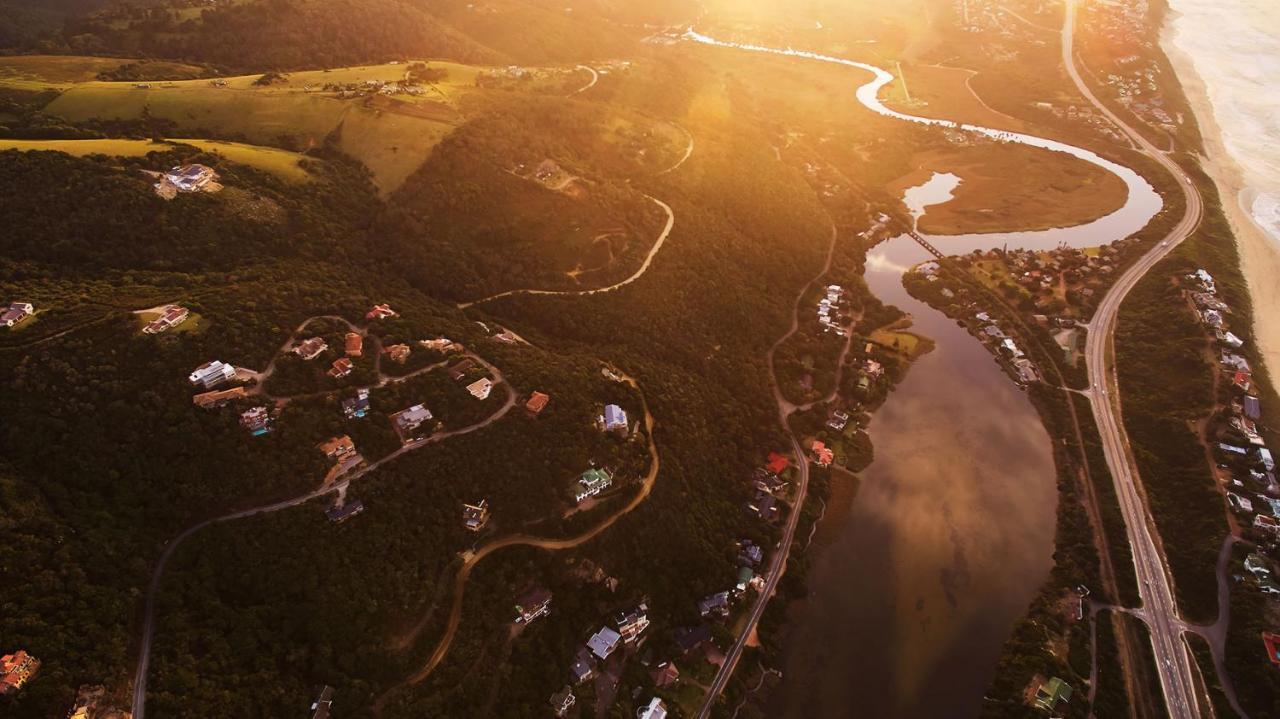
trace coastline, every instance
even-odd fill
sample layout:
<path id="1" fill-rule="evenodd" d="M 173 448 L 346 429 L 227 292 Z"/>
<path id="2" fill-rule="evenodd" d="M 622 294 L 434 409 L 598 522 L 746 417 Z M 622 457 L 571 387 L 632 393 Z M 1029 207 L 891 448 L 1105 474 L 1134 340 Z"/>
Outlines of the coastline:
<path id="1" fill-rule="evenodd" d="M 1160 31 L 1160 45 L 1173 66 L 1200 128 L 1205 152 L 1200 158 L 1201 166 L 1214 182 L 1222 201 L 1222 207 L 1236 239 L 1241 265 L 1254 306 L 1253 321 L 1254 340 L 1269 374 L 1275 376 L 1280 367 L 1280 311 L 1280 285 L 1280 247 L 1253 218 L 1249 208 L 1253 199 L 1242 169 L 1226 149 L 1205 82 L 1195 67 L 1193 59 L 1177 45 L 1173 38 L 1178 12 L 1170 7 Z"/>

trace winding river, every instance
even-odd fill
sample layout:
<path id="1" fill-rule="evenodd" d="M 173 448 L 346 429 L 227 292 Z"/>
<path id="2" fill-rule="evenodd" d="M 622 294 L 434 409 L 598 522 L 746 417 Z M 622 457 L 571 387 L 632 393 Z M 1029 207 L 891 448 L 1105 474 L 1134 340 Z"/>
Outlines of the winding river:
<path id="1" fill-rule="evenodd" d="M 832 540 L 817 553 L 808 580 L 810 597 L 791 611 L 782 664 L 783 679 L 767 714 L 779 717 L 977 717 L 1004 641 L 1051 569 L 1057 498 L 1050 440 L 1026 396 L 1004 374 L 983 345 L 947 317 L 910 297 L 902 286 L 902 273 L 932 256 L 905 234 L 882 243 L 867 256 L 866 281 L 877 296 L 914 316 L 914 330 L 935 340 L 936 349 L 919 360 L 877 413 L 869 430 L 877 454 L 849 508 L 835 508 L 842 518 Z M 877 94 L 894 76 L 872 65 L 811 52 L 726 42 L 689 30 L 686 38 L 704 44 L 842 65 L 872 74 L 854 95 L 868 110 L 903 121 L 945 127 L 1070 155 L 1110 171 L 1124 181 L 1129 195 L 1121 209 L 1084 225 L 1042 231 L 927 237 L 945 254 L 1007 246 L 1037 249 L 1096 246 L 1124 238 L 1145 226 L 1163 204 L 1151 185 L 1133 170 L 1083 148 L 1035 136 L 901 113 L 884 105 Z M 917 219 L 929 206 L 947 201 L 961 177 L 936 173 L 928 182 L 905 192 L 904 201 Z"/>

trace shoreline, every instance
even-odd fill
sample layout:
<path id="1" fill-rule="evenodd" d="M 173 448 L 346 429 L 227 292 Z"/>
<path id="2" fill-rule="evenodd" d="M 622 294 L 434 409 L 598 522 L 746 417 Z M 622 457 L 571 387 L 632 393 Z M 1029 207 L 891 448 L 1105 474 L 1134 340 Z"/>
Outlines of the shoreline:
<path id="1" fill-rule="evenodd" d="M 1177 46 L 1173 38 L 1179 13 L 1170 6 L 1159 35 L 1160 46 L 1173 66 L 1201 131 L 1205 154 L 1199 156 L 1200 164 L 1217 188 L 1223 209 L 1236 240 L 1241 266 L 1253 304 L 1253 338 L 1268 373 L 1273 377 L 1280 368 L 1280 312 L 1272 311 L 1280 308 L 1280 284 L 1275 279 L 1280 276 L 1280 245 L 1254 219 L 1249 209 L 1255 190 L 1247 185 L 1243 170 L 1226 149 L 1204 78 L 1198 72 L 1190 55 Z"/>

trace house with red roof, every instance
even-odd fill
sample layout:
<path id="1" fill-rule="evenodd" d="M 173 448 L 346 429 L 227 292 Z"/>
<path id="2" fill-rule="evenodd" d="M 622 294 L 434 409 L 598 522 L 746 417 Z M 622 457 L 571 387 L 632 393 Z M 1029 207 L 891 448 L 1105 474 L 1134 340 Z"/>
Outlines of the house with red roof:
<path id="1" fill-rule="evenodd" d="M 1272 663 L 1280 665 L 1280 635 L 1275 634 L 1268 632 L 1263 632 L 1262 637 L 1267 653 L 1268 657 Z"/>
<path id="2" fill-rule="evenodd" d="M 770 452 L 768 456 L 768 461 L 765 468 L 771 473 L 776 475 L 780 474 L 788 469 L 790 462 L 787 457 L 776 452 Z"/>

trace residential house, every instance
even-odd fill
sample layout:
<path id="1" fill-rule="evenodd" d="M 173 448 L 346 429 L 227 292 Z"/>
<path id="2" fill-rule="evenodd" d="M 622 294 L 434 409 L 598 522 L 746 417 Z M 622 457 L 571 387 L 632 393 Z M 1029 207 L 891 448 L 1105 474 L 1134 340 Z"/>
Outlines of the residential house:
<path id="1" fill-rule="evenodd" d="M 313 337 L 302 342 L 293 348 L 292 352 L 305 361 L 309 361 L 314 359 L 328 349 L 328 346 L 321 337 Z"/>
<path id="2" fill-rule="evenodd" d="M 184 307 L 176 306 L 170 306 L 158 317 L 150 322 L 143 328 L 143 332 L 147 334 L 156 334 L 161 333 L 179 325 L 186 321 L 189 317 L 189 310 Z"/>
<path id="3" fill-rule="evenodd" d="M 550 703 L 553 711 L 556 717 L 564 717 L 575 704 L 576 698 L 573 693 L 571 687 L 565 686 L 560 691 L 553 694 L 550 699 Z"/>
<path id="4" fill-rule="evenodd" d="M 7 695 L 15 693 L 37 672 L 42 663 L 22 649 L 0 657 L 0 695 Z"/>
<path id="5" fill-rule="evenodd" d="M 1223 351 L 1220 356 L 1220 363 L 1226 368 L 1230 370 L 1246 372 L 1251 374 L 1251 367 L 1246 359 L 1238 355 Z"/>
<path id="6" fill-rule="evenodd" d="M 1231 492 L 1227 492 L 1227 498 L 1229 503 L 1235 510 L 1247 513 L 1252 514 L 1254 510 L 1250 499 Z"/>
<path id="7" fill-rule="evenodd" d="M 767 522 L 772 522 L 778 518 L 779 514 L 775 497 L 767 492 L 759 492 L 746 506 L 747 510 Z"/>
<path id="8" fill-rule="evenodd" d="M 1216 288 L 1212 276 L 1202 268 L 1187 276 L 1190 280 L 1198 281 L 1204 291 L 1210 294 L 1216 294 Z"/>
<path id="9" fill-rule="evenodd" d="M 650 672 L 650 676 L 653 681 L 655 686 L 660 689 L 675 685 L 679 680 L 680 674 L 679 670 L 674 663 L 667 661 L 662 661 Z"/>
<path id="10" fill-rule="evenodd" d="M 358 358 L 362 356 L 363 352 L 363 337 L 360 333 L 352 331 L 347 333 L 344 338 L 344 352 L 347 357 Z"/>
<path id="11" fill-rule="evenodd" d="M 739 568 L 735 589 L 739 592 L 744 592 L 754 579 L 755 575 L 751 567 L 747 566 L 743 566 Z"/>
<path id="12" fill-rule="evenodd" d="M 828 467 L 832 464 L 834 457 L 833 451 L 825 446 L 824 442 L 814 440 L 811 446 L 813 456 L 813 461 L 820 467 Z"/>
<path id="13" fill-rule="evenodd" d="M 833 430 L 838 432 L 843 431 L 849 422 L 850 416 L 848 412 L 841 410 L 833 410 L 830 414 L 826 425 Z"/>
<path id="14" fill-rule="evenodd" d="M 1275 463 L 1271 452 L 1266 447 L 1254 447 L 1254 452 L 1257 460 L 1262 464 L 1266 471 L 1270 472 L 1275 470 Z"/>
<path id="15" fill-rule="evenodd" d="M 614 623 L 625 643 L 631 643 L 637 640 L 650 624 L 647 618 L 647 605 L 643 602 L 631 610 L 624 610 L 617 613 L 614 618 Z"/>
<path id="16" fill-rule="evenodd" d="M 345 416 L 349 419 L 363 418 L 371 407 L 369 390 L 363 388 L 358 390 L 356 396 L 342 401 L 342 408 Z"/>
<path id="17" fill-rule="evenodd" d="M 606 626 L 597 631 L 587 642 L 587 647 L 601 660 L 607 659 L 617 649 L 621 642 L 621 635 L 611 628 Z"/>
<path id="18" fill-rule="evenodd" d="M 1249 372 L 1241 371 L 1234 371 L 1232 379 L 1233 386 L 1243 392 L 1249 392 L 1251 385 L 1251 376 Z"/>
<path id="19" fill-rule="evenodd" d="M 30 316 L 35 312 L 32 303 L 22 302 L 12 302 L 0 315 L 0 325 L 7 327 L 12 327 Z"/>
<path id="20" fill-rule="evenodd" d="M 462 381 L 470 371 L 476 367 L 476 363 L 471 358 L 465 358 L 448 368 L 447 372 L 454 381 Z"/>
<path id="21" fill-rule="evenodd" d="M 219 360 L 215 360 L 200 366 L 189 375 L 189 382 L 194 385 L 202 386 L 206 389 L 212 389 L 236 378 L 236 371 L 234 367 Z"/>
<path id="22" fill-rule="evenodd" d="M 1256 577 L 1269 576 L 1271 572 L 1267 565 L 1266 560 L 1262 555 L 1255 552 L 1247 555 L 1244 564 L 1244 568 Z"/>
<path id="23" fill-rule="evenodd" d="M 328 719 L 331 707 L 334 690 L 331 686 L 325 685 L 322 689 L 316 701 L 311 705 L 312 719 Z"/>
<path id="24" fill-rule="evenodd" d="M 705 625 L 699 625 L 692 627 L 679 627 L 673 633 L 673 640 L 684 656 L 700 649 L 710 642 L 712 637 L 710 629 Z"/>
<path id="25" fill-rule="evenodd" d="M 1274 664 L 1280 665 L 1280 635 L 1269 632 L 1262 632 L 1262 638 L 1269 660 Z"/>
<path id="26" fill-rule="evenodd" d="M 402 437 L 415 432 L 424 423 L 433 418 L 432 413 L 422 403 L 392 415 L 391 419 Z"/>
<path id="27" fill-rule="evenodd" d="M 1280 531 L 1280 524 L 1278 524 L 1276 518 L 1263 514 L 1259 514 L 1254 517 L 1252 527 L 1256 530 L 1266 532 L 1275 535 Z"/>
<path id="28" fill-rule="evenodd" d="M 468 531 L 477 532 L 485 527 L 489 519 L 489 508 L 487 500 L 483 499 L 474 504 L 463 503 L 463 518 L 464 526 Z"/>
<path id="29" fill-rule="evenodd" d="M 743 540 L 741 544 L 741 551 L 738 558 L 739 565 L 745 566 L 756 567 L 760 565 L 763 560 L 763 548 L 749 540 Z"/>
<path id="30" fill-rule="evenodd" d="M 239 424 L 253 436 L 261 436 L 271 432 L 271 417 L 267 408 L 262 406 L 250 408 L 240 415 Z"/>
<path id="31" fill-rule="evenodd" d="M 1251 395 L 1244 395 L 1241 400 L 1242 412 L 1247 418 L 1256 422 L 1261 419 L 1261 411 L 1259 398 Z"/>
<path id="32" fill-rule="evenodd" d="M 579 649 L 573 662 L 570 667 L 570 673 L 575 685 L 580 684 L 594 677 L 596 665 L 592 653 L 584 647 Z"/>
<path id="33" fill-rule="evenodd" d="M 425 349 L 445 353 L 454 352 L 462 350 L 462 346 L 447 338 L 442 337 L 429 340 L 421 340 L 417 343 Z"/>
<path id="34" fill-rule="evenodd" d="M 712 617 L 727 617 L 729 614 L 730 605 L 729 601 L 730 597 L 728 591 L 722 591 L 700 600 L 697 603 L 700 616 L 705 618 Z"/>
<path id="35" fill-rule="evenodd" d="M 236 387 L 225 390 L 218 390 L 206 392 L 193 396 L 193 403 L 197 406 L 203 409 L 209 409 L 223 406 L 233 400 L 245 398 L 247 395 L 246 390 L 242 387 Z"/>
<path id="36" fill-rule="evenodd" d="M 518 614 L 516 624 L 528 624 L 539 618 L 549 614 L 553 595 L 551 591 L 542 586 L 535 586 L 518 597 L 515 609 Z"/>
<path id="37" fill-rule="evenodd" d="M 217 178 L 217 174 L 212 168 L 199 164 L 188 164 L 171 168 L 162 178 L 157 187 L 166 184 L 181 192 L 199 192 L 208 189 L 210 184 Z"/>
<path id="38" fill-rule="evenodd" d="M 576 502 L 580 503 L 589 497 L 595 496 L 612 485 L 612 478 L 610 473 L 603 469 L 597 468 L 592 468 L 582 473 L 578 481 L 579 486 L 575 495 Z"/>
<path id="39" fill-rule="evenodd" d="M 1217 334 L 1217 338 L 1225 345 L 1233 349 L 1238 349 L 1242 347 L 1244 343 L 1243 340 L 1229 331 L 1222 331 Z"/>
<path id="40" fill-rule="evenodd" d="M 494 386 L 493 380 L 485 376 L 466 386 L 467 391 L 474 397 L 479 400 L 486 400 L 490 395 Z"/>
<path id="41" fill-rule="evenodd" d="M 409 345 L 405 344 L 397 344 L 386 347 L 384 351 L 388 356 L 390 360 L 401 365 L 405 365 L 411 354 L 411 349 Z"/>
<path id="42" fill-rule="evenodd" d="M 775 475 L 780 475 L 788 469 L 790 462 L 788 458 L 783 455 L 776 452 L 769 452 L 767 463 L 765 468 L 771 473 Z"/>
<path id="43" fill-rule="evenodd" d="M 548 395 L 538 391 L 534 391 L 526 403 L 525 408 L 528 414 L 533 417 L 537 417 L 546 407 L 549 402 L 550 397 Z"/>
<path id="44" fill-rule="evenodd" d="M 339 379 L 343 378 L 351 374 L 354 368 L 352 361 L 346 357 L 342 357 L 337 359 L 333 362 L 328 374 L 331 378 Z"/>
<path id="45" fill-rule="evenodd" d="M 348 519 L 364 511 L 364 506 L 361 500 L 357 500 L 339 505 L 335 504 L 325 511 L 330 522 L 337 524 L 343 523 Z"/>
<path id="46" fill-rule="evenodd" d="M 372 307 L 370 311 L 366 313 L 366 320 L 380 320 L 398 316 L 398 313 L 393 310 L 388 304 L 377 304 Z"/>
<path id="47" fill-rule="evenodd" d="M 339 437 L 335 437 L 317 446 L 327 458 L 341 462 L 350 459 L 356 455 L 355 445 L 349 436 L 345 435 Z"/>
<path id="48" fill-rule="evenodd" d="M 1060 702 L 1068 702 L 1073 694 L 1072 687 L 1059 677 L 1053 677 L 1047 682 L 1042 683 L 1037 689 L 1034 699 L 1035 706 L 1046 711 L 1053 711 Z"/>
<path id="49" fill-rule="evenodd" d="M 629 421 L 626 412 L 619 406 L 614 404 L 610 404 L 605 406 L 603 413 L 597 420 L 600 427 L 607 432 L 617 432 L 625 434 L 629 429 Z"/>
<path id="50" fill-rule="evenodd" d="M 647 705 L 640 708 L 637 712 L 637 719 L 666 719 L 668 715 L 666 706 L 662 700 L 657 697 L 653 697 Z"/>

